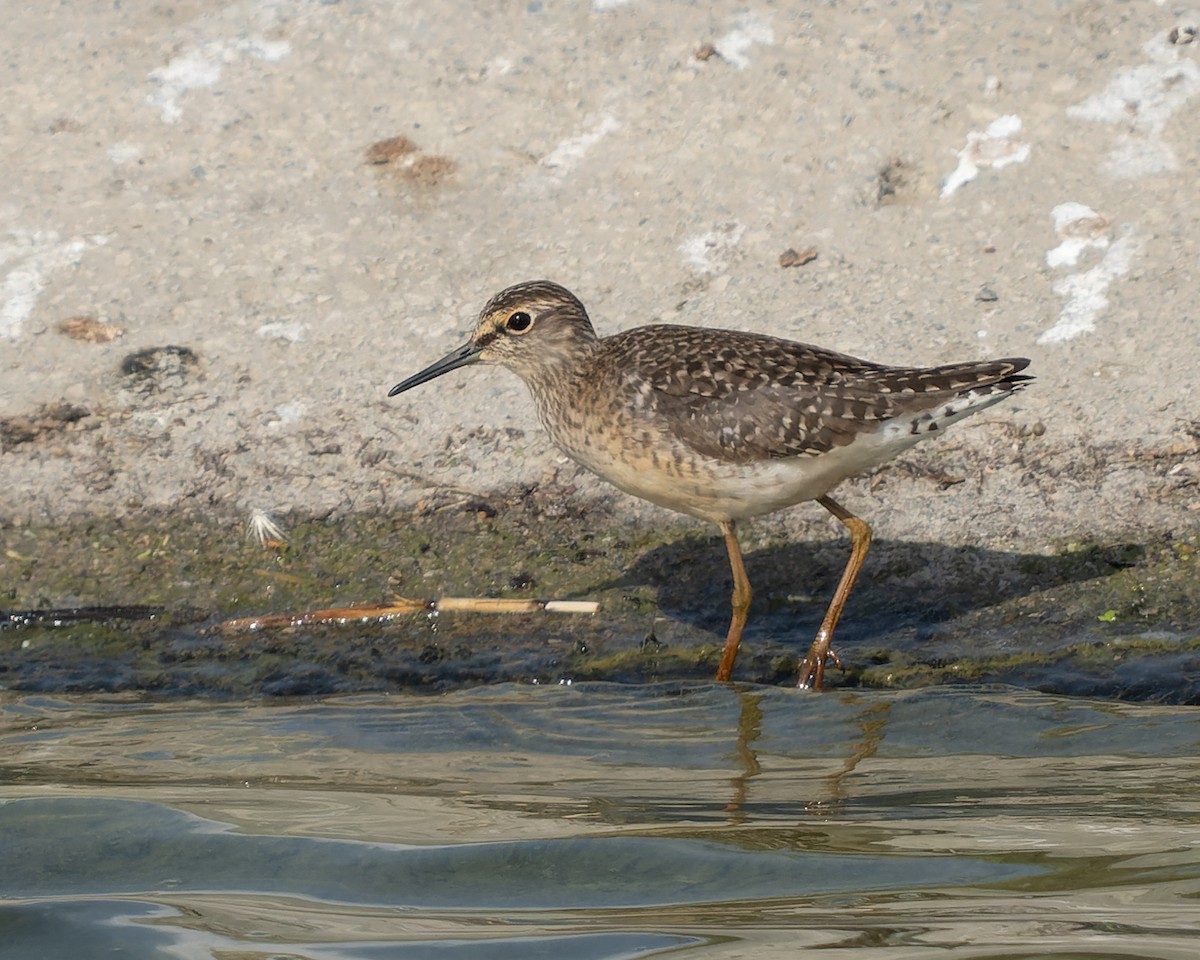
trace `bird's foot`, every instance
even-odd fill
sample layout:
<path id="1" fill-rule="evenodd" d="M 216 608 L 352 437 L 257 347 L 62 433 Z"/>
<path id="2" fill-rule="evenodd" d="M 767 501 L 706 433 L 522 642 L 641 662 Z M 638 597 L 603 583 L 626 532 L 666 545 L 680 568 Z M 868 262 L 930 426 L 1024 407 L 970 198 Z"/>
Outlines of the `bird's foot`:
<path id="1" fill-rule="evenodd" d="M 842 662 L 836 653 L 826 646 L 823 650 L 819 641 L 812 645 L 801 666 L 797 687 L 801 689 L 807 689 L 817 691 L 821 690 L 824 678 L 826 662 L 831 659 L 836 667 L 840 670 L 844 670 Z"/>

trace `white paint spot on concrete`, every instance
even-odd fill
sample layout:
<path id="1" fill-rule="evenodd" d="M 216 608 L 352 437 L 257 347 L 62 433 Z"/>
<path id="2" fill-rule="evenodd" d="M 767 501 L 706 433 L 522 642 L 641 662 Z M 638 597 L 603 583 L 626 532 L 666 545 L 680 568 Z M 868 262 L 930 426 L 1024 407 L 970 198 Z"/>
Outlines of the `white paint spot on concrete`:
<path id="1" fill-rule="evenodd" d="M 260 337 L 294 343 L 299 342 L 304 339 L 306 325 L 298 321 L 275 321 L 262 324 L 256 331 Z"/>
<path id="2" fill-rule="evenodd" d="M 275 419 L 267 424 L 269 429 L 279 429 L 290 426 L 303 420 L 307 412 L 307 403 L 298 400 L 282 404 L 274 410 Z"/>
<path id="3" fill-rule="evenodd" d="M 679 245 L 678 249 L 687 264 L 698 274 L 715 274 L 723 269 L 740 240 L 745 230 L 744 225 L 736 222 L 729 222 L 720 225 L 713 230 L 687 238 Z"/>
<path id="4" fill-rule="evenodd" d="M 15 341 L 20 335 L 25 323 L 33 313 L 39 296 L 45 287 L 47 273 L 79 263 L 87 247 L 108 243 L 108 236 L 97 235 L 62 241 L 53 231 L 30 231 L 19 230 L 11 232 L 9 242 L 0 245 L 0 266 L 13 262 L 0 285 L 0 337 Z"/>
<path id="5" fill-rule="evenodd" d="M 137 162 L 145 154 L 141 145 L 122 141 L 111 144 L 107 151 L 107 156 L 112 163 L 118 165 L 124 165 Z"/>
<path id="6" fill-rule="evenodd" d="M 769 45 L 775 43 L 775 36 L 768 20 L 760 14 L 752 11 L 746 11 L 734 19 L 734 26 L 731 30 L 714 42 L 714 47 L 725 60 L 740 69 L 744 69 L 751 64 L 746 52 L 757 43 Z"/>
<path id="7" fill-rule="evenodd" d="M 1052 268 L 1075 265 L 1083 251 L 1091 247 L 1106 249 L 1109 245 L 1109 221 L 1084 204 L 1068 202 L 1056 206 L 1052 211 L 1056 232 L 1061 239 L 1060 244 L 1046 253 L 1046 264 Z"/>
<path id="8" fill-rule="evenodd" d="M 604 137 L 620 128 L 620 123 L 610 115 L 604 115 L 590 130 L 559 143 L 541 162 L 542 166 L 564 175 L 574 168 L 593 147 Z"/>
<path id="9" fill-rule="evenodd" d="M 176 123 L 183 115 L 178 100 L 187 91 L 213 86 L 220 78 L 224 65 L 245 56 L 266 61 L 278 61 L 290 52 L 290 45 L 282 41 L 268 41 L 261 38 L 252 37 L 225 41 L 214 41 L 175 57 L 166 66 L 150 71 L 149 78 L 157 87 L 146 98 L 146 102 L 159 109 L 164 123 Z"/>
<path id="10" fill-rule="evenodd" d="M 627 4 L 630 0 L 592 0 L 591 7 L 598 12 L 606 12 L 618 8 Z"/>
<path id="11" fill-rule="evenodd" d="M 165 123 L 176 123 L 182 116 L 182 111 L 177 99 L 186 91 L 214 85 L 221 75 L 221 64 L 208 58 L 203 52 L 195 51 L 172 59 L 165 67 L 150 71 L 149 77 L 158 87 L 146 97 L 148 103 L 159 109 Z"/>
<path id="12" fill-rule="evenodd" d="M 1167 124 L 1175 113 L 1200 92 L 1200 67 L 1193 59 L 1181 57 L 1179 50 L 1160 33 L 1142 47 L 1151 62 L 1120 69 L 1104 90 L 1067 109 L 1068 116 L 1087 121 L 1119 125 L 1121 129 L 1114 146 L 1101 167 L 1103 173 L 1114 179 L 1135 179 L 1179 169 L 1179 161 L 1164 135 Z"/>
<path id="13" fill-rule="evenodd" d="M 1107 291 L 1113 281 L 1129 272 L 1133 256 L 1139 251 L 1142 243 L 1127 233 L 1111 245 L 1100 264 L 1085 272 L 1068 275 L 1054 284 L 1053 291 L 1066 300 L 1056 324 L 1038 338 L 1038 343 L 1055 343 L 1068 341 L 1082 334 L 1094 331 L 1097 317 L 1108 307 Z"/>
<path id="14" fill-rule="evenodd" d="M 983 167 L 999 169 L 1010 164 L 1024 162 L 1030 157 L 1030 144 L 1014 139 L 1023 126 L 1020 118 L 1014 115 L 1004 115 L 991 122 L 984 132 L 968 132 L 966 146 L 958 153 L 959 163 L 957 168 L 947 179 L 940 194 L 944 198 L 951 195 L 962 186 L 975 178 Z"/>
<path id="15" fill-rule="evenodd" d="M 247 37 L 234 40 L 231 47 L 239 52 L 246 53 L 257 59 L 269 62 L 277 62 L 281 60 L 291 52 L 291 45 L 285 41 L 270 41 L 260 37 Z"/>
<path id="16" fill-rule="evenodd" d="M 482 73 L 486 76 L 503 76 L 511 73 L 514 67 L 514 63 L 511 59 L 501 56 L 497 56 L 485 64 Z"/>

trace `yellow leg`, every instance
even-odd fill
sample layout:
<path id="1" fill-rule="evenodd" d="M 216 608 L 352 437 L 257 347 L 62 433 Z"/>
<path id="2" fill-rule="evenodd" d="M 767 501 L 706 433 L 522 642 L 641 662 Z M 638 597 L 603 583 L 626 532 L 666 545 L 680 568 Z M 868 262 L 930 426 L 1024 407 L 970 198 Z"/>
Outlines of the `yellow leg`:
<path id="1" fill-rule="evenodd" d="M 746 573 L 734 522 L 726 521 L 719 524 L 728 552 L 733 578 L 732 607 L 732 616 L 721 660 L 716 675 L 716 680 L 720 682 L 728 682 L 731 678 L 732 671 L 747 619 L 752 597 L 752 589 Z"/>
<path id="2" fill-rule="evenodd" d="M 850 533 L 852 546 L 851 553 L 834 596 L 828 608 L 820 628 L 801 667 L 798 687 L 819 690 L 822 684 L 826 661 L 831 655 L 840 668 L 840 661 L 830 648 L 833 634 L 870 546 L 872 533 L 867 523 L 851 513 L 829 497 L 823 496 L 816 500 L 845 525 Z"/>

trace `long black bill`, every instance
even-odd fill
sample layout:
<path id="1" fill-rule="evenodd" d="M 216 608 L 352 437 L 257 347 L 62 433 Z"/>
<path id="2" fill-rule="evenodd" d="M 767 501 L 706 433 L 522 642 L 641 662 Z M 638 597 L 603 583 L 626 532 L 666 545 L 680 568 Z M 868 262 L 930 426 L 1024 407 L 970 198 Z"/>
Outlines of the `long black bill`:
<path id="1" fill-rule="evenodd" d="M 389 391 L 388 397 L 393 397 L 412 388 L 424 383 L 452 370 L 474 363 L 479 359 L 479 347 L 469 342 L 453 351 L 416 374 L 398 384 Z"/>

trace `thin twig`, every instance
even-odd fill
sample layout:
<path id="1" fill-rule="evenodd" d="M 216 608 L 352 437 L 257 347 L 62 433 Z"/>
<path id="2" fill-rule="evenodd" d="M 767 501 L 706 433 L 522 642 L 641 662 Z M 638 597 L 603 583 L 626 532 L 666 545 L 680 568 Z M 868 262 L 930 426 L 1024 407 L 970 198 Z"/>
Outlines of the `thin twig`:
<path id="1" fill-rule="evenodd" d="M 225 635 L 260 631 L 266 629 L 291 627 L 325 623 L 344 624 L 370 622 L 384 622 L 416 612 L 531 613 L 541 612 L 585 614 L 591 615 L 597 612 L 599 604 L 594 601 L 577 601 L 489 598 L 448 598 L 421 600 L 399 598 L 387 604 L 364 604 L 295 613 L 236 618 L 224 621 L 215 627 L 216 632 Z"/>

